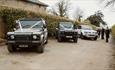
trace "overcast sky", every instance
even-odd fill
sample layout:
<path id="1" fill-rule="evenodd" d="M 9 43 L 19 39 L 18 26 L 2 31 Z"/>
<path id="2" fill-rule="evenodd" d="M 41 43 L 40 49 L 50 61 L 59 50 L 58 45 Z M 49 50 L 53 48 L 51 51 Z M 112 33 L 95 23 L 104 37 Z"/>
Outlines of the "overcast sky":
<path id="1" fill-rule="evenodd" d="M 101 10 L 102 11 L 104 15 L 104 19 L 110 27 L 111 26 L 114 24 L 115 24 L 115 11 L 114 11 L 110 8 L 104 8 L 104 4 L 102 3 L 98 0 L 70 0 L 70 10 L 69 15 L 71 16 L 68 16 L 72 18 L 74 14 L 75 16 L 75 11 L 77 8 L 81 8 L 79 9 L 83 10 L 84 14 L 84 17 L 82 18 L 86 18 L 91 15 L 95 13 L 96 11 Z M 49 5 L 48 9 L 49 8 L 54 7 L 57 2 L 61 0 L 39 0 Z"/>

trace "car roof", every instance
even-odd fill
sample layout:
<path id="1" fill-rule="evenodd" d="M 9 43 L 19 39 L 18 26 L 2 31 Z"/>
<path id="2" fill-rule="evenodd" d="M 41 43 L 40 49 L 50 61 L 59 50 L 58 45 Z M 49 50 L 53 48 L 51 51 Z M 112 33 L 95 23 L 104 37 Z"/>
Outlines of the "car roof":
<path id="1" fill-rule="evenodd" d="M 35 21 L 39 20 L 38 21 L 43 19 L 41 18 L 23 18 L 18 20 L 23 21 L 27 21 L 34 20 L 32 21 L 36 20 Z"/>

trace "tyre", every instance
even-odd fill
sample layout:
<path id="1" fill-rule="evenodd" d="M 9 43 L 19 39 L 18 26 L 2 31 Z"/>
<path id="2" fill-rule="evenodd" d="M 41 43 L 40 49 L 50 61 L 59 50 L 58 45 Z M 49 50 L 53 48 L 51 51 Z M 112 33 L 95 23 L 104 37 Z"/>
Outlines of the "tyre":
<path id="1" fill-rule="evenodd" d="M 82 33 L 80 37 L 82 39 L 84 39 L 84 37 Z"/>
<path id="2" fill-rule="evenodd" d="M 58 36 L 58 40 L 57 38 L 58 42 L 59 42 L 63 41 L 62 40 L 60 36 Z"/>
<path id="3" fill-rule="evenodd" d="M 97 36 L 93 39 L 96 40 L 97 40 Z"/>
<path id="4" fill-rule="evenodd" d="M 78 40 L 78 39 L 79 38 L 75 38 L 73 39 L 76 44 Z"/>
<path id="5" fill-rule="evenodd" d="M 40 44 L 40 45 L 36 47 L 37 54 L 38 53 L 43 53 L 44 51 L 44 49 L 43 44 Z"/>
<path id="6" fill-rule="evenodd" d="M 58 39 L 57 35 L 55 33 L 55 39 Z"/>
<path id="7" fill-rule="evenodd" d="M 17 51 L 16 50 L 16 48 L 12 45 L 8 44 L 7 48 L 10 53 Z"/>

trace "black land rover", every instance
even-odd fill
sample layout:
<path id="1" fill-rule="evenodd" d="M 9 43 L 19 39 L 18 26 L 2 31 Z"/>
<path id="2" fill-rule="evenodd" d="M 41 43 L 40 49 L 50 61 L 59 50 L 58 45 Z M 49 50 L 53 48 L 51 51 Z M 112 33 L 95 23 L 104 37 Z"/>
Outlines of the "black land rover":
<path id="1" fill-rule="evenodd" d="M 59 22 L 57 28 L 56 26 L 56 31 L 55 35 L 57 39 L 58 42 L 62 42 L 60 41 L 67 39 L 71 39 L 75 42 L 77 43 L 78 39 L 77 27 L 74 23 L 70 22 Z"/>

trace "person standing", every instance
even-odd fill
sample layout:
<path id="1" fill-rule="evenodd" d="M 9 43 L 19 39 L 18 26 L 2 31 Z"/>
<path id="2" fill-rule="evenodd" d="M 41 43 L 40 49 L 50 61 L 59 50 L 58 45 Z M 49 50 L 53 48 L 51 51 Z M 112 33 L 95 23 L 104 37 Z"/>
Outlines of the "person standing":
<path id="1" fill-rule="evenodd" d="M 106 29 L 102 28 L 101 33 L 101 39 L 104 39 L 104 36 L 105 30 Z"/>
<path id="2" fill-rule="evenodd" d="M 110 30 L 107 26 L 106 32 L 105 30 L 106 38 L 106 42 L 110 41 L 109 40 L 110 34 Z"/>
<path id="3" fill-rule="evenodd" d="M 99 29 L 97 31 L 99 39 L 100 37 L 101 30 Z"/>

